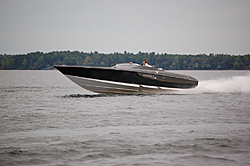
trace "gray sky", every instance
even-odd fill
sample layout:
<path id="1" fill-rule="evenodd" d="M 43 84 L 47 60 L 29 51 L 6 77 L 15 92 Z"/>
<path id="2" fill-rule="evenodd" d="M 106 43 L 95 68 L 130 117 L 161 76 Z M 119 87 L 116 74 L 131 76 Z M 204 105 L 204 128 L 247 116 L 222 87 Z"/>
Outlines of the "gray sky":
<path id="1" fill-rule="evenodd" d="M 138 51 L 146 52 L 186 54 L 213 53 L 226 53 L 236 55 L 250 53 L 250 0 L 0 0 L 0 54 L 17 54 L 38 51 L 47 52 L 54 51 L 75 50 L 87 52 L 96 51 L 103 53 L 124 52 L 124 51 L 137 53 Z"/>

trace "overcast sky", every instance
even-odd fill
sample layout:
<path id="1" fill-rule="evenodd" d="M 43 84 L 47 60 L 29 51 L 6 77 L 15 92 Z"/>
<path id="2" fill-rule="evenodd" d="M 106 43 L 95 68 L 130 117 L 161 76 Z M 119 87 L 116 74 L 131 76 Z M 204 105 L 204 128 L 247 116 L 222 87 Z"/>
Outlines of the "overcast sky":
<path id="1" fill-rule="evenodd" d="M 54 51 L 75 50 L 87 52 L 96 51 L 103 53 L 124 52 L 124 51 L 137 53 L 138 51 L 146 52 L 186 54 L 213 53 L 226 53 L 236 55 L 250 53 L 250 0 L 0 0 L 0 54 L 16 54 L 33 52 L 38 51 L 47 52 Z"/>

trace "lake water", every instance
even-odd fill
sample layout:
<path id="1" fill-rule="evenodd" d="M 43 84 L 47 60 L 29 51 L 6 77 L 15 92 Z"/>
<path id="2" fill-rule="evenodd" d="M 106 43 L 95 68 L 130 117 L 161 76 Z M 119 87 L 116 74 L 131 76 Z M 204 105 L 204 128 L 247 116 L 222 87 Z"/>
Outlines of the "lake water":
<path id="1" fill-rule="evenodd" d="M 250 165 L 250 71 L 172 71 L 193 76 L 199 80 L 199 86 L 195 89 L 165 94 L 143 95 L 102 95 L 90 92 L 81 88 L 69 80 L 58 71 L 6 71 L 0 70 L 0 115 L 1 119 L 0 132 L 0 165 L 106 165 L 228 165 Z"/>

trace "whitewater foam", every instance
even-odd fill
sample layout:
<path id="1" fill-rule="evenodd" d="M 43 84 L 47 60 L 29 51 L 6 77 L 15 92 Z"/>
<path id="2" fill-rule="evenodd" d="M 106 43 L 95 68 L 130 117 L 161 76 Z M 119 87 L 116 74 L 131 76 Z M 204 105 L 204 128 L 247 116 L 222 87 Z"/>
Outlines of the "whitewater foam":
<path id="1" fill-rule="evenodd" d="M 199 81 L 199 83 L 197 87 L 193 89 L 181 91 L 177 93 L 185 94 L 188 93 L 188 94 L 207 93 L 250 93 L 250 75 L 246 75 L 248 76 L 235 76 L 228 78 L 224 78 L 208 80 Z"/>

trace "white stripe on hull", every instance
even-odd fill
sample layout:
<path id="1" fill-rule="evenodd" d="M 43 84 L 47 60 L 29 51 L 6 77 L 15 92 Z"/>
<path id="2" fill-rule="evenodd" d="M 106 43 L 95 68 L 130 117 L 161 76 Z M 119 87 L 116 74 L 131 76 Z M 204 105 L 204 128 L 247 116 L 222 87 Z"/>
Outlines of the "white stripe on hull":
<path id="1" fill-rule="evenodd" d="M 126 83 L 111 81 L 95 79 L 82 77 L 68 75 L 64 75 L 66 76 L 71 80 L 80 86 L 90 91 L 92 91 L 98 93 L 114 93 L 125 94 L 152 93 L 163 92 L 170 91 L 179 90 L 181 89 L 173 88 L 169 88 L 153 86 L 143 85 L 134 84 Z"/>

